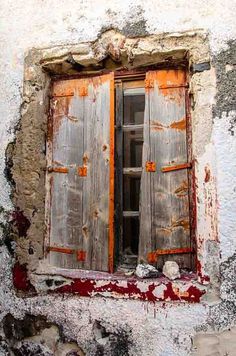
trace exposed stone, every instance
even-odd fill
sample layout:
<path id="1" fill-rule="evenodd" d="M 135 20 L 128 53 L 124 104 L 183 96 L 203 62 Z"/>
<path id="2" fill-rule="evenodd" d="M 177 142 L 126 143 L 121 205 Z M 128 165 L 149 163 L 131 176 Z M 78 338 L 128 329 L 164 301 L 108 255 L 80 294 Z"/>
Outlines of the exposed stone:
<path id="1" fill-rule="evenodd" d="M 193 73 L 202 72 L 206 70 L 210 70 L 210 62 L 203 62 L 205 63 L 201 63 L 193 64 L 192 69 Z"/>
<path id="2" fill-rule="evenodd" d="M 166 261 L 163 267 L 163 271 L 162 271 L 164 275 L 168 278 L 172 280 L 179 278 L 180 278 L 180 273 L 178 264 L 174 261 Z"/>
<path id="3" fill-rule="evenodd" d="M 158 270 L 153 266 L 148 264 L 139 264 L 136 268 L 135 273 L 137 277 L 142 278 L 148 278 L 157 277 L 159 273 L 158 274 Z"/>

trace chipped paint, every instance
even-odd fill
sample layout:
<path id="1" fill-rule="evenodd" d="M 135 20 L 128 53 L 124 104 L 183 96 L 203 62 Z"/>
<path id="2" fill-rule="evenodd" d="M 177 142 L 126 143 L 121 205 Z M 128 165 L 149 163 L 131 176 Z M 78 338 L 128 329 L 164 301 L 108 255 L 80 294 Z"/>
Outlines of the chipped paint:
<path id="1" fill-rule="evenodd" d="M 138 281 L 134 279 L 127 279 L 127 281 L 121 280 L 123 281 L 115 280 L 109 281 L 89 279 L 75 279 L 68 284 L 54 290 L 54 292 L 65 293 L 73 293 L 89 297 L 99 295 L 109 297 L 117 297 L 127 299 L 139 299 L 139 300 L 155 302 L 160 301 L 170 301 L 191 302 L 195 303 L 200 302 L 200 298 L 205 294 L 205 290 L 197 286 L 190 281 L 181 281 L 173 283 L 168 281 L 159 280 L 147 281 Z"/>

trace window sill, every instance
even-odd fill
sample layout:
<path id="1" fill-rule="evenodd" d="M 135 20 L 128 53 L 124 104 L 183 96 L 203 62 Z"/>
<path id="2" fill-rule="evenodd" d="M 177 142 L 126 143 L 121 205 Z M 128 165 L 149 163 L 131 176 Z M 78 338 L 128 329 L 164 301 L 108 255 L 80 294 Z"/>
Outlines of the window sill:
<path id="1" fill-rule="evenodd" d="M 197 275 L 193 273 L 186 274 L 182 274 L 180 279 L 172 281 L 160 274 L 159 278 L 141 279 L 135 276 L 126 276 L 118 273 L 112 274 L 101 272 L 78 270 L 71 270 L 45 266 L 32 273 L 27 276 L 29 285 L 33 286 L 34 294 L 57 293 L 66 293 L 75 294 L 84 297 L 92 297 L 96 296 L 109 297 L 119 299 L 132 299 L 155 302 L 167 302 L 171 301 L 196 303 L 200 302 L 201 298 L 207 291 L 207 287 L 197 282 Z M 15 287 L 19 290 L 26 292 L 26 288 L 21 288 L 16 278 L 14 281 Z"/>

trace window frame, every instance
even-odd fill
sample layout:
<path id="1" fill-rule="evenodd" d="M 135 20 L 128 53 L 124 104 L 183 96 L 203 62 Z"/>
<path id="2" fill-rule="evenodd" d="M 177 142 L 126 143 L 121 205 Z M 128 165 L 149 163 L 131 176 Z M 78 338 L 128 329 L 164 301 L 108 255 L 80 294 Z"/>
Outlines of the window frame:
<path id="1" fill-rule="evenodd" d="M 127 39 L 131 44 L 135 42 L 134 48 L 138 47 L 138 51 L 132 54 L 132 65 L 128 64 L 128 68 L 134 64 L 134 69 L 137 65 L 145 66 L 150 59 L 142 48 L 142 44 L 150 40 L 149 45 L 152 50 L 152 63 L 162 63 L 161 66 L 172 63 L 186 63 L 191 73 L 191 79 L 189 91 L 191 98 L 191 110 L 194 122 L 194 143 L 193 154 L 195 166 L 195 176 L 198 183 L 194 187 L 196 206 L 195 214 L 196 218 L 196 247 L 197 273 L 188 275 L 175 282 L 163 279 L 143 281 L 135 280 L 124 281 L 121 277 L 108 274 L 84 273 L 70 273 L 64 270 L 52 269 L 43 260 L 42 250 L 43 242 L 42 236 L 43 229 L 37 230 L 37 226 L 42 225 L 43 202 L 45 198 L 42 180 L 45 170 L 45 158 L 38 160 L 37 174 L 40 178 L 35 180 L 34 185 L 39 193 L 39 201 L 35 209 L 33 202 L 28 205 L 27 215 L 32 221 L 32 226 L 27 234 L 28 238 L 21 247 L 22 240 L 17 248 L 17 260 L 13 269 L 13 279 L 14 285 L 18 292 L 37 293 L 50 291 L 62 293 L 66 292 L 89 296 L 96 295 L 129 298 L 154 301 L 169 300 L 199 302 L 202 295 L 206 293 L 211 274 L 208 270 L 206 262 L 209 256 L 206 245 L 209 240 L 217 240 L 218 229 L 216 220 L 217 208 L 215 174 L 213 162 L 215 157 L 211 145 L 207 146 L 204 141 L 206 153 L 203 157 L 196 148 L 202 131 L 199 125 L 203 123 L 206 117 L 210 121 L 212 112 L 200 102 L 200 96 L 208 94 L 211 99 L 208 103 L 212 107 L 216 85 L 214 71 L 210 63 L 210 54 L 207 34 L 201 31 L 196 32 L 166 35 L 154 35 L 150 37 L 140 39 L 140 47 L 137 39 Z M 13 193 L 16 210 L 22 214 L 25 208 L 25 204 L 22 181 L 27 183 L 25 164 L 26 160 L 21 160 L 22 172 L 19 180 L 15 171 L 17 161 L 15 157 L 22 148 L 21 130 L 31 121 L 30 129 L 38 128 L 40 134 L 37 141 L 38 148 L 44 147 L 50 95 L 50 88 L 54 78 L 73 76 L 78 69 L 74 69 L 71 59 L 76 54 L 76 62 L 84 59 L 84 49 L 91 51 L 86 60 L 85 66 L 93 66 L 94 62 L 99 63 L 98 70 L 101 74 L 101 67 L 106 68 L 106 60 L 101 66 L 101 57 L 93 53 L 94 45 L 98 46 L 98 53 L 102 43 L 100 39 L 92 43 L 70 46 L 57 46 L 53 48 L 28 50 L 25 60 L 23 100 L 21 111 L 21 128 L 17 131 L 16 145 L 13 155 L 14 180 L 17 188 Z M 156 292 L 158 288 L 169 290 L 162 296 Z M 114 34 L 108 34 L 109 40 L 112 44 Z M 68 285 L 68 288 L 59 288 L 59 284 Z M 51 277 L 51 287 L 45 282 Z M 128 54 L 128 47 L 122 47 L 124 52 Z M 103 52 L 105 58 L 110 56 L 109 52 Z M 32 205 L 34 210 L 32 217 L 28 214 L 32 209 Z M 199 115 L 200 124 L 194 120 Z M 29 256 L 25 252 L 28 248 L 29 243 Z M 40 247 L 35 250 L 35 244 Z M 114 42 L 115 49 L 118 44 Z M 144 288 L 146 292 L 140 293 Z"/>

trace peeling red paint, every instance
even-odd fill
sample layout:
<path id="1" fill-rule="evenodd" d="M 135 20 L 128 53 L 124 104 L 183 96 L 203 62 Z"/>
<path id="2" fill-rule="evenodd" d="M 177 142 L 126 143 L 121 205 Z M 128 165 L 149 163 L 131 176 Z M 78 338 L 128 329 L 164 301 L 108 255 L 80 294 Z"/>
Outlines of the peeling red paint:
<path id="1" fill-rule="evenodd" d="M 18 261 L 13 267 L 12 273 L 13 275 L 13 284 L 16 289 L 19 290 L 27 292 L 34 290 L 34 288 L 31 284 L 28 277 L 26 264 L 21 265 Z"/>
<path id="2" fill-rule="evenodd" d="M 12 214 L 12 221 L 13 225 L 17 228 L 19 236 L 20 237 L 25 237 L 27 236 L 27 232 L 30 226 L 30 222 L 29 220 L 19 208 L 17 208 Z"/>
<path id="3" fill-rule="evenodd" d="M 210 277 L 206 275 L 205 276 L 202 272 L 202 266 L 200 261 L 198 259 L 197 262 L 197 271 L 199 282 L 203 284 L 208 284 L 210 281 Z"/>
<path id="4" fill-rule="evenodd" d="M 164 283 L 161 281 L 147 283 L 147 290 L 144 292 L 142 287 L 140 290 L 139 285 L 140 281 L 135 279 L 128 280 L 126 286 L 121 285 L 119 280 L 108 281 L 102 285 L 98 284 L 102 281 L 90 279 L 74 279 L 70 285 L 66 285 L 58 288 L 53 292 L 66 293 L 73 293 L 78 294 L 81 296 L 92 296 L 97 294 L 106 295 L 106 297 L 109 293 L 111 297 L 122 296 L 125 298 L 134 299 L 138 299 L 144 301 L 156 302 L 159 301 L 184 301 L 196 303 L 199 302 L 202 295 L 205 294 L 205 290 L 199 290 L 196 286 L 192 285 L 184 292 L 179 292 L 179 289 L 171 282 Z M 163 295 L 159 297 L 155 294 L 155 289 L 162 285 L 166 287 L 163 292 Z"/>

